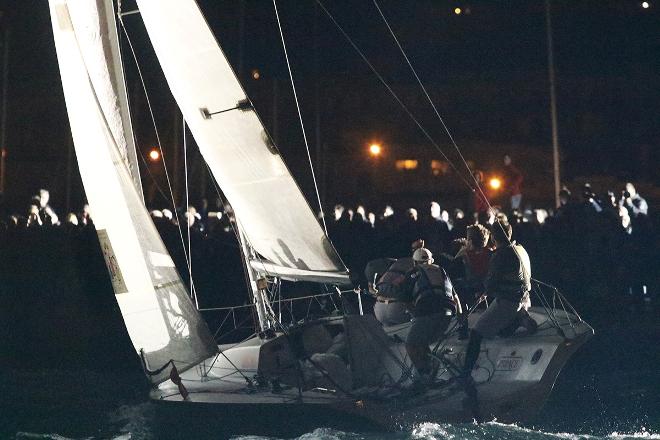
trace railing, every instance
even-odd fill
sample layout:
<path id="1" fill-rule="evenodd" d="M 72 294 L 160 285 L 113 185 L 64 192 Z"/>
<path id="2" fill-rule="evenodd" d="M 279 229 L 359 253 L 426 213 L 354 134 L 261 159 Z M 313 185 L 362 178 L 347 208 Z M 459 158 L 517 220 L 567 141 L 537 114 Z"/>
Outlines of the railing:
<path id="1" fill-rule="evenodd" d="M 576 325 L 580 323 L 585 323 L 579 314 L 557 287 L 533 278 L 532 283 L 532 291 L 530 294 L 532 298 L 538 300 L 545 311 L 549 320 L 562 336 L 567 337 L 564 332 L 565 324 L 568 324 L 575 335 L 577 334 L 576 329 Z"/>
<path id="2" fill-rule="evenodd" d="M 289 298 L 274 299 L 270 301 L 270 307 L 276 320 L 285 327 L 297 324 L 313 316 L 327 315 L 333 311 L 341 311 L 341 295 L 348 294 L 356 294 L 353 290 L 342 291 L 338 290 L 332 292 Z M 229 335 L 234 335 L 244 330 L 254 331 L 257 326 L 254 314 L 254 303 L 236 306 L 200 308 L 199 311 L 205 313 L 208 322 L 215 318 L 218 325 L 208 324 L 215 329 L 214 337 L 218 343 L 229 339 Z"/>

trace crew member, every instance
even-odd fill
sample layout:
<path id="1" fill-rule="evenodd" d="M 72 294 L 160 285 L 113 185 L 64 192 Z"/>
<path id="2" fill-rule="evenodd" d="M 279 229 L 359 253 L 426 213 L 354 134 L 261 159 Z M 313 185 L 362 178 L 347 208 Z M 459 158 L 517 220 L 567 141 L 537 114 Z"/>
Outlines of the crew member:
<path id="1" fill-rule="evenodd" d="M 443 269 L 433 263 L 432 253 L 427 248 L 421 248 L 414 251 L 413 258 L 415 266 L 406 276 L 405 289 L 411 305 L 410 309 L 413 316 L 412 323 L 406 342 L 406 350 L 418 374 L 416 377 L 423 380 L 428 379 L 431 372 L 431 366 L 428 355 L 430 351 L 429 345 L 443 336 L 456 310 L 456 300 L 454 296 L 451 281 Z"/>
<path id="2" fill-rule="evenodd" d="M 532 332 L 536 330 L 536 322 L 527 314 L 526 310 L 529 306 L 529 293 L 531 289 L 531 266 L 529 256 L 522 246 L 511 241 L 512 231 L 510 224 L 502 220 L 498 220 L 493 224 L 491 232 L 495 246 L 495 250 L 489 264 L 489 270 L 485 282 L 486 295 L 494 299 L 490 305 L 480 317 L 471 331 L 463 371 L 464 378 L 469 378 L 472 370 L 479 356 L 482 337 L 493 337 L 519 323 L 524 325 Z"/>
<path id="3" fill-rule="evenodd" d="M 384 326 L 391 326 L 409 322 L 410 318 L 403 289 L 403 285 L 407 274 L 414 266 L 413 256 L 396 259 L 383 259 L 373 260 L 368 263 L 365 272 L 368 280 L 370 293 L 376 297 L 376 302 L 374 306 L 374 314 L 377 320 Z M 424 240 L 418 239 L 411 244 L 411 254 L 424 246 Z"/>

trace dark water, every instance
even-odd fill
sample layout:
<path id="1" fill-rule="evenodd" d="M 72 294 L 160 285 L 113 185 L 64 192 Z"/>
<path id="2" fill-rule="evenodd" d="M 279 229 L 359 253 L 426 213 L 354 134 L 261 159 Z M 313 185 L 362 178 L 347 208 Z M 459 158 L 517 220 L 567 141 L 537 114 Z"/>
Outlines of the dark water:
<path id="1" fill-rule="evenodd" d="M 235 432 L 227 432 L 223 426 L 221 413 L 212 420 L 191 414 L 169 416 L 167 429 L 163 429 L 156 406 L 146 399 L 147 388 L 139 372 L 128 366 L 107 364 L 103 368 L 87 369 L 68 369 L 64 364 L 53 370 L 39 367 L 5 369 L 2 373 L 0 387 L 0 437 L 14 439 L 117 439 L 210 438 L 261 439 L 278 438 L 321 439 L 483 439 L 609 438 L 613 439 L 636 438 L 660 439 L 660 314 L 657 308 L 632 309 L 617 307 L 593 319 L 598 334 L 570 362 L 560 376 L 548 402 L 535 420 L 526 425 L 507 425 L 493 421 L 482 424 L 445 424 L 432 420 L 395 432 L 376 432 L 362 429 L 358 426 L 348 431 L 341 431 L 322 426 L 302 432 L 279 433 L 274 437 L 253 435 L 263 433 L 267 427 L 260 425 L 259 420 L 239 420 L 240 428 Z M 218 429 L 208 427 L 210 422 L 217 424 Z"/>

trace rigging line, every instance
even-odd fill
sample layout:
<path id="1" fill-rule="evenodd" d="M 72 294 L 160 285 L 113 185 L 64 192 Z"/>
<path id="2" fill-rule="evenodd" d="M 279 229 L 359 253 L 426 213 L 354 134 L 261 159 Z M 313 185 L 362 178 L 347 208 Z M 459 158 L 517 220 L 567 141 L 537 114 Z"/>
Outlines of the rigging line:
<path id="1" fill-rule="evenodd" d="M 405 51 L 399 41 L 376 0 L 372 0 L 375 6 L 404 58 L 433 109 L 436 115 L 466 168 L 475 185 L 474 189 L 465 179 L 463 179 L 472 192 L 478 192 L 486 203 L 490 212 L 494 212 L 492 204 L 484 192 L 475 175 L 468 164 L 450 131 L 418 75 Z M 515 253 L 523 268 L 523 272 L 527 272 L 518 251 L 513 247 Z M 497 224 L 500 229 L 505 232 L 502 225 L 498 220 Z M 514 241 L 507 237 L 508 244 L 512 245 Z M 452 163 L 452 168 L 456 169 Z M 530 278 L 532 274 L 527 274 Z"/>
<path id="2" fill-rule="evenodd" d="M 228 204 L 222 196 L 218 185 L 208 164 L 205 162 L 208 173 L 211 177 L 216 194 L 220 200 L 225 210 L 225 214 L 229 217 L 227 213 L 228 212 L 227 208 Z M 256 257 L 262 265 L 263 270 L 266 276 L 273 276 L 267 269 L 260 255 L 256 251 L 255 253 Z M 240 244 L 240 238 L 238 230 L 234 227 L 234 223 L 230 219 L 229 223 L 236 238 Z M 240 220 L 234 213 L 234 220 L 239 228 L 243 228 L 244 229 Z M 243 234 L 249 246 L 253 249 L 255 249 L 251 242 L 249 238 L 246 234 Z M 250 286 L 249 280 L 246 285 Z M 245 269 L 248 270 L 247 266 L 246 264 Z M 233 213 L 233 207 L 232 210 Z M 247 277 L 247 271 L 246 274 Z"/>
<path id="3" fill-rule="evenodd" d="M 451 142 L 475 184 L 475 189 L 466 181 L 468 180 L 463 179 L 472 192 L 478 192 L 486 203 L 490 212 L 494 212 L 492 204 L 486 195 L 473 172 L 470 168 L 455 140 L 440 114 L 413 66 L 390 25 L 378 4 L 377 0 L 373 0 L 374 5 L 378 11 L 396 43 L 403 56 L 432 107 L 437 117 L 441 123 Z M 527 272 L 518 251 L 513 247 L 515 253 L 522 266 L 525 273 Z M 504 234 L 506 236 L 503 226 L 498 220 L 497 224 Z M 508 244 L 512 245 L 514 241 L 507 237 Z M 452 163 L 452 168 L 456 169 Z M 530 278 L 532 274 L 527 274 Z"/>
<path id="4" fill-rule="evenodd" d="M 448 162 L 451 167 L 470 189 L 473 190 L 470 182 L 466 179 L 453 162 L 444 152 L 441 148 L 401 99 L 369 60 L 345 31 L 323 4 L 320 0 L 316 0 L 317 3 L 330 19 L 353 48 L 394 98 L 404 111 L 412 120 L 436 149 L 443 157 Z"/>
<path id="5" fill-rule="evenodd" d="M 276 0 L 273 0 L 273 4 L 284 52 L 289 75 L 290 78 L 297 110 L 303 136 L 312 177 L 319 207 L 321 214 L 321 218 L 325 234 L 328 235 L 328 231 L 325 219 L 325 215 L 323 215 L 323 207 L 321 201 L 316 178 L 310 152 L 309 146 L 301 112 L 301 110 L 290 63 L 279 15 Z"/>
<path id="6" fill-rule="evenodd" d="M 431 98 L 426 88 L 418 75 L 405 51 L 377 2 L 377 0 L 372 0 L 375 6 L 394 40 L 402 55 L 406 61 L 422 90 L 426 98 L 430 104 L 447 135 L 474 182 L 476 188 L 470 187 L 470 188 L 474 193 L 476 189 L 485 200 L 490 210 L 492 210 L 491 204 L 481 187 L 472 170 L 463 155 L 448 127 L 439 112 L 435 104 Z"/>
<path id="7" fill-rule="evenodd" d="M 192 275 L 192 260 L 191 237 L 191 230 L 188 222 L 188 218 L 186 218 L 187 233 L 188 258 L 187 262 L 191 292 L 190 293 L 197 309 L 199 309 L 199 304 L 197 294 Z M 189 211 L 189 192 L 187 152 L 186 122 L 182 114 L 182 122 L 184 162 L 184 176 L 185 186 L 186 208 L 186 214 L 191 215 Z"/>
<path id="8" fill-rule="evenodd" d="M 204 162 L 206 166 L 207 171 L 209 174 L 218 198 L 222 204 L 229 222 L 229 224 L 239 245 L 239 250 L 242 256 L 243 254 L 243 247 L 241 244 L 241 238 L 238 229 L 242 226 L 234 223 L 240 223 L 234 211 L 234 221 L 232 221 L 229 215 L 229 210 L 227 209 L 228 203 L 221 194 L 220 189 L 208 164 L 209 163 Z M 253 292 L 248 272 L 251 269 L 249 268 L 248 255 L 241 259 L 244 271 L 243 273 L 246 286 L 251 296 L 253 296 Z M 252 313 L 253 321 L 253 325 L 256 326 L 254 319 L 254 313 Z M 245 237 L 250 247 L 249 237 Z M 253 302 L 250 306 L 255 306 Z M 255 300 L 253 297 L 249 299 Z M 233 212 L 233 207 L 231 211 Z"/>
<path id="9" fill-rule="evenodd" d="M 164 192 L 149 168 L 149 167 L 145 159 L 142 154 L 138 154 L 140 155 L 137 155 L 140 159 L 144 167 L 144 168 L 151 179 L 152 182 L 155 186 L 161 196 L 165 199 L 167 199 L 167 195 Z M 139 171 L 139 165 L 138 167 L 138 173 Z M 144 199 L 143 197 L 143 201 L 144 203 Z"/>
<path id="10" fill-rule="evenodd" d="M 475 184 L 474 189 L 466 180 L 466 183 L 472 192 L 479 192 L 491 212 L 493 212 L 493 207 L 476 177 L 467 162 L 447 125 L 441 115 L 423 83 L 416 71 L 393 30 L 379 6 L 377 0 L 373 0 L 374 5 L 378 11 L 391 35 L 400 51 L 423 92 L 441 124 L 464 165 Z M 513 249 L 524 272 L 527 272 L 517 249 L 514 246 Z M 498 220 L 497 225 L 505 233 L 503 225 Z M 510 246 L 514 242 L 509 238 L 506 238 Z M 531 278 L 531 274 L 527 274 Z"/>
<path id="11" fill-rule="evenodd" d="M 117 14 L 118 20 L 125 36 L 131 52 L 140 80 L 146 100 L 156 137 L 159 150 L 161 154 L 161 158 L 172 202 L 173 212 L 177 219 L 179 234 L 181 243 L 186 260 L 190 260 L 186 250 L 179 215 L 176 206 L 176 202 L 173 193 L 172 187 L 163 152 L 161 141 L 154 114 L 144 78 L 137 57 L 132 41 L 129 35 L 121 14 L 121 10 L 117 10 Z"/>

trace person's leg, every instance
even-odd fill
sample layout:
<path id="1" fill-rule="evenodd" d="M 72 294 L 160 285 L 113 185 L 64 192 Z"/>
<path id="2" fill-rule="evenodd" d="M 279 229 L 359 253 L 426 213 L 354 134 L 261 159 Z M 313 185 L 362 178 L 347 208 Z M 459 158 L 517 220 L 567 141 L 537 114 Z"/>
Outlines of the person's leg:
<path id="1" fill-rule="evenodd" d="M 413 365 L 420 374 L 426 374 L 429 370 L 428 366 L 427 355 L 428 347 L 412 344 L 406 343 L 405 347 Z"/>
<path id="2" fill-rule="evenodd" d="M 481 342 L 483 338 L 481 334 L 477 331 L 473 330 L 470 333 L 470 337 L 466 351 L 464 367 L 462 372 L 464 376 L 470 376 L 471 372 L 475 365 L 480 353 Z"/>
<path id="3" fill-rule="evenodd" d="M 423 316 L 414 318 L 406 340 L 406 349 L 413 365 L 419 374 L 427 374 L 430 370 L 428 357 L 429 345 L 436 335 L 438 327 L 438 315 L 433 315 Z"/>

